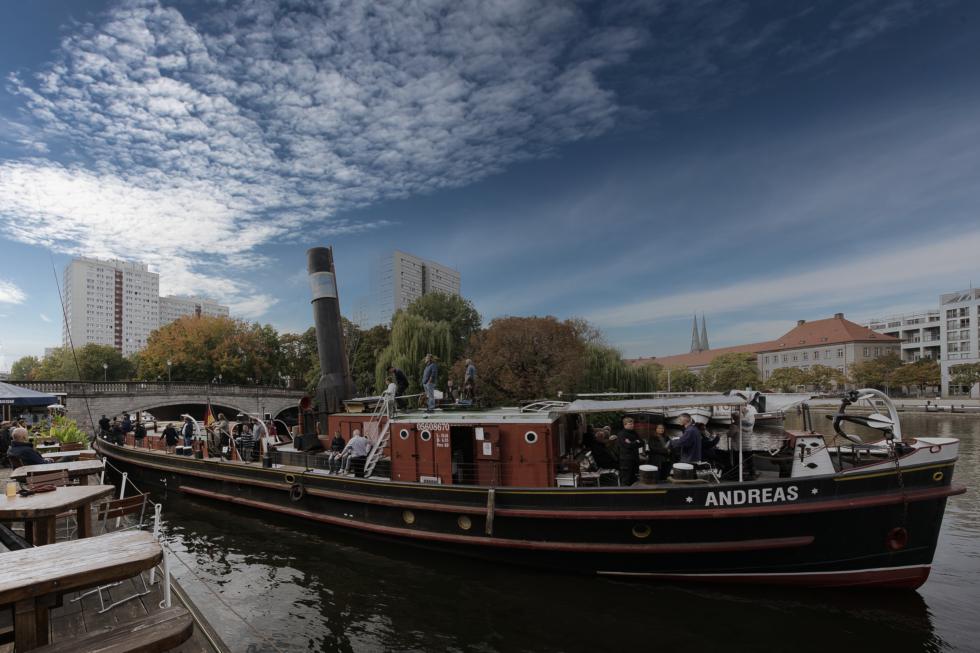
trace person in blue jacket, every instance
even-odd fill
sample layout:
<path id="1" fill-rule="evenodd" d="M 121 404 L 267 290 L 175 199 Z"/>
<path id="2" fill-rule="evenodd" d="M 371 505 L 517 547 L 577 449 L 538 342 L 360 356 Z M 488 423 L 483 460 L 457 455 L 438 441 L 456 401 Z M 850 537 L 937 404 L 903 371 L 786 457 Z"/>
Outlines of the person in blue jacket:
<path id="1" fill-rule="evenodd" d="M 424 361 L 426 363 L 422 377 L 422 384 L 426 395 L 427 403 L 427 412 L 431 412 L 435 407 L 436 403 L 435 398 L 435 390 L 438 377 L 438 365 L 434 358 L 431 354 L 426 354 Z"/>
<path id="2" fill-rule="evenodd" d="M 701 461 L 701 432 L 694 423 L 689 413 L 682 413 L 680 417 L 681 425 L 683 429 L 683 434 L 678 438 L 671 440 L 669 447 L 674 450 L 679 450 L 680 462 L 687 463 L 696 463 Z"/>

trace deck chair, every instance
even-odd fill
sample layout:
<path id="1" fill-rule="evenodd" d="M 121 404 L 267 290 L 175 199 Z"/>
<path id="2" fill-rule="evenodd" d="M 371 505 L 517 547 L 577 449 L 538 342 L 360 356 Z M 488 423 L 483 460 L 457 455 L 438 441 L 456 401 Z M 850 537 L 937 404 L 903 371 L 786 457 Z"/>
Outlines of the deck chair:
<path id="1" fill-rule="evenodd" d="M 142 530 L 145 525 L 147 513 L 148 495 L 144 494 L 138 494 L 129 497 L 105 501 L 97 507 L 97 530 L 101 530 L 102 535 L 108 532 L 130 530 Z M 89 595 L 98 593 L 101 608 L 97 613 L 102 614 L 121 604 L 151 593 L 141 572 L 137 577 L 143 589 L 129 596 L 107 604 L 106 600 L 112 598 L 108 594 L 109 589 L 120 585 L 123 581 L 97 587 L 81 594 L 70 600 L 76 602 Z M 134 522 L 117 528 L 112 525 L 124 518 L 132 518 Z M 154 532 L 158 531 L 158 525 L 154 525 Z M 165 582 L 169 583 L 169 578 L 165 578 Z"/>

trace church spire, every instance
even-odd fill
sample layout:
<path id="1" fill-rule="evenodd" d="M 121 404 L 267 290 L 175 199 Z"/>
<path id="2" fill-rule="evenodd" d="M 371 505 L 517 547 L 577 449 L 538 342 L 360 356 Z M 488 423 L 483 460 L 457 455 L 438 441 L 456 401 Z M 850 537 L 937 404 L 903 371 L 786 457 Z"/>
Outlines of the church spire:
<path id="1" fill-rule="evenodd" d="M 701 328 L 700 341 L 700 345 L 702 350 L 706 350 L 710 349 L 707 333 L 706 326 L 706 322 L 704 314 L 702 314 Z"/>
<path id="2" fill-rule="evenodd" d="M 699 352 L 703 350 L 702 345 L 698 332 L 698 323 L 697 318 L 695 313 L 693 320 L 692 330 L 691 349 L 690 351 L 693 353 Z"/>

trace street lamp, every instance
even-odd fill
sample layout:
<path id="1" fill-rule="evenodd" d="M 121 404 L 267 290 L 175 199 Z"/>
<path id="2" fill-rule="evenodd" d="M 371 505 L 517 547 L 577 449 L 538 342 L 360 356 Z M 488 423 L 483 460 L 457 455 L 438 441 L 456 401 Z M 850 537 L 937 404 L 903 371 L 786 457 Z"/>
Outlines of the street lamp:
<path id="1" fill-rule="evenodd" d="M 168 383 L 169 385 L 172 381 L 171 371 L 172 363 L 172 362 L 169 358 L 166 362 L 166 363 L 168 370 Z"/>
<path id="2" fill-rule="evenodd" d="M 107 382 L 107 372 L 108 366 L 107 362 L 103 362 L 102 366 L 104 371 L 104 382 Z"/>
<path id="3" fill-rule="evenodd" d="M 220 373 L 219 373 L 218 378 L 219 386 L 222 382 L 223 375 Z"/>

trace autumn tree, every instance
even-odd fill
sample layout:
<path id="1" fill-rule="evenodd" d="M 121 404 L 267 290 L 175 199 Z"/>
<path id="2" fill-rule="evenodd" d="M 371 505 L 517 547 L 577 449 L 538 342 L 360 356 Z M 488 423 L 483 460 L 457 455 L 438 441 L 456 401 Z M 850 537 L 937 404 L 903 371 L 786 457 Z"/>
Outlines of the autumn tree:
<path id="1" fill-rule="evenodd" d="M 792 392 L 807 384 L 808 379 L 806 374 L 800 368 L 792 367 L 775 368 L 766 380 L 764 386 L 784 392 Z"/>
<path id="2" fill-rule="evenodd" d="M 28 355 L 20 358 L 13 363 L 10 370 L 10 378 L 13 380 L 22 380 L 27 381 L 38 380 L 36 375 L 40 372 L 41 362 L 37 357 Z"/>
<path id="3" fill-rule="evenodd" d="M 578 386 L 586 369 L 586 345 L 581 341 L 572 325 L 550 316 L 546 317 L 506 317 L 493 320 L 487 329 L 473 338 L 472 358 L 480 372 L 480 396 L 492 403 L 509 402 L 542 398 L 553 398 Z"/>
<path id="4" fill-rule="evenodd" d="M 749 387 L 755 387 L 759 385 L 759 377 L 754 355 L 745 353 L 730 353 L 715 357 L 708 365 L 702 373 L 702 387 L 711 390 L 724 391 Z"/>

